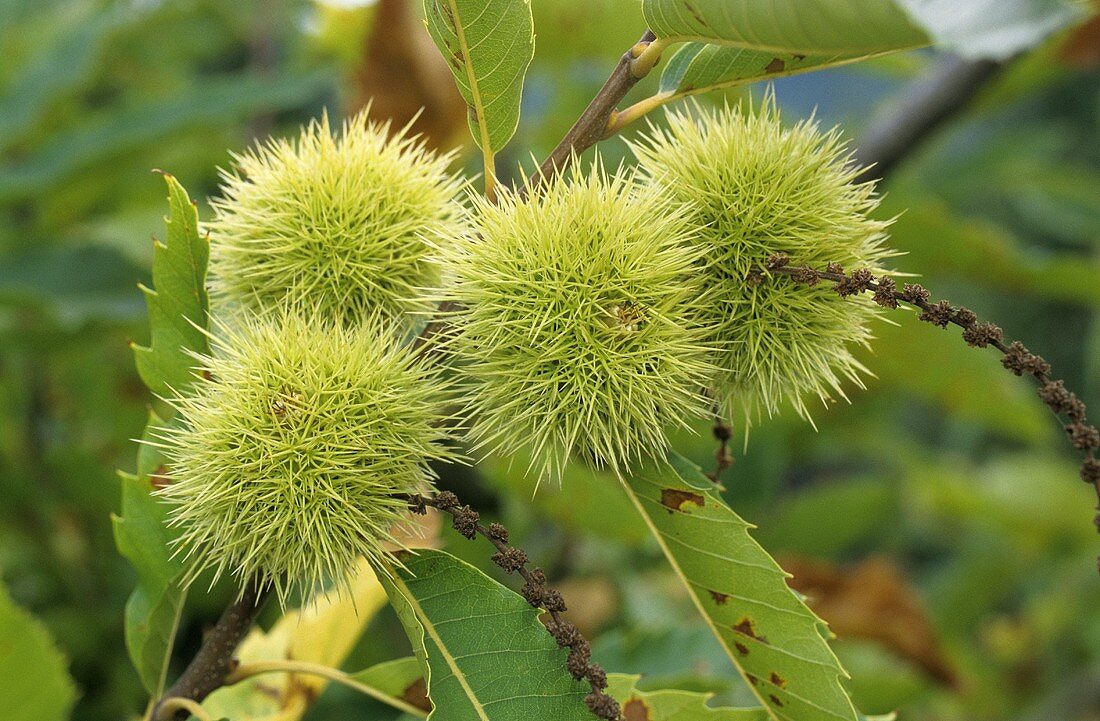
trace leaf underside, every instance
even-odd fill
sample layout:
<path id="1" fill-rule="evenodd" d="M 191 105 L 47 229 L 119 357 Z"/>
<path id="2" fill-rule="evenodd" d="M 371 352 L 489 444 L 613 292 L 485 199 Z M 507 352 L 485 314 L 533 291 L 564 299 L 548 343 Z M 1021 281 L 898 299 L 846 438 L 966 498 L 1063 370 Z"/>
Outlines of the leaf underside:
<path id="1" fill-rule="evenodd" d="M 777 53 L 742 48 L 726 47 L 699 42 L 689 42 L 678 47 L 668 60 L 660 80 L 660 92 L 677 98 L 728 87 L 732 87 L 763 79 L 782 77 L 859 60 L 862 56 L 839 54 L 809 55 L 789 52 Z"/>
<path id="2" fill-rule="evenodd" d="M 470 130 L 478 146 L 493 152 L 498 151 L 512 138 L 518 125 L 524 76 L 534 55 L 534 29 L 530 3 L 524 0 L 424 0 L 425 21 L 429 33 L 448 62 L 461 94 L 468 106 Z"/>
<path id="3" fill-rule="evenodd" d="M 741 675 L 773 719 L 795 721 L 855 721 L 857 714 L 840 680 L 847 675 L 827 643 L 828 632 L 825 625 L 786 584 L 787 575 L 748 533 L 752 526 L 736 515 L 717 495 L 712 484 L 694 465 L 672 452 L 667 463 L 656 464 L 633 475 L 623 483 L 702 614 Z"/>
<path id="4" fill-rule="evenodd" d="M 698 41 L 775 53 L 796 53 L 808 55 L 871 55 L 928 44 L 928 37 L 895 2 L 883 0 L 643 0 L 643 14 L 658 38 L 672 42 Z"/>

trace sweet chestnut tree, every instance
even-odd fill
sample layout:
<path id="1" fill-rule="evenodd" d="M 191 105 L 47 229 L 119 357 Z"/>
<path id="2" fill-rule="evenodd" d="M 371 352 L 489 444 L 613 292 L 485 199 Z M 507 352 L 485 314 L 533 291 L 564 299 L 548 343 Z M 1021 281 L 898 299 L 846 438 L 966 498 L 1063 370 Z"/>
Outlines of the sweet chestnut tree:
<path id="1" fill-rule="evenodd" d="M 1032 378 L 1082 456 L 1081 478 L 1100 490 L 1100 434 L 1047 363 L 991 324 L 904 279 L 904 261 L 890 249 L 890 221 L 874 216 L 879 196 L 838 132 L 809 121 L 783 122 L 770 92 L 754 104 L 709 109 L 687 101 L 626 140 L 636 162 L 615 166 L 579 155 L 657 109 L 693 95 L 943 41 L 976 56 L 989 51 L 989 26 L 967 29 L 949 12 L 922 0 L 649 0 L 622 10 L 625 20 L 649 25 L 560 144 L 538 169 L 511 187 L 499 179 L 494 156 L 513 136 L 535 39 L 529 4 L 521 0 L 424 0 L 425 22 L 469 107 L 469 127 L 484 160 L 480 180 L 455 174 L 452 156 L 436 154 L 407 132 L 357 116 L 339 125 L 320 117 L 292 140 L 272 139 L 235 156 L 205 228 L 180 183 L 167 174 L 170 213 L 166 238 L 156 246 L 148 305 L 152 342 L 135 348 L 138 370 L 165 411 L 151 416 L 116 524 L 117 545 L 138 570 L 139 585 L 127 608 L 127 647 L 150 696 L 147 720 L 232 718 L 245 712 L 237 690 L 264 680 L 318 692 L 325 682 L 342 683 L 415 717 L 460 721 L 858 720 L 827 630 L 719 493 L 731 436 L 788 406 L 807 418 L 867 375 L 851 349 L 872 343 L 879 317 L 903 308 L 997 355 L 1008 371 Z M 504 528 L 434 484 L 439 464 L 476 464 L 488 457 L 511 459 L 534 491 L 558 480 L 567 461 L 590 464 L 627 496 L 757 703 L 741 708 L 712 708 L 703 693 L 639 690 L 629 668 L 604 669 L 568 615 L 568 600 Z M 167 678 L 174 634 L 187 597 L 223 577 L 241 589 L 180 677 Z M 384 602 L 393 605 L 415 654 L 350 674 L 338 666 L 368 619 Z M 487 547 L 493 563 L 518 580 L 511 589 L 453 555 L 420 545 L 409 529 L 427 512 L 447 517 L 456 532 Z M 701 470 L 671 449 L 667 432 L 702 419 L 714 422 L 717 467 Z M 1000 52 L 1015 53 L 1069 16 L 1057 4 L 1020 2 L 1049 14 Z M 627 106 L 622 101 L 640 78 L 660 71 L 658 93 Z M 249 630 L 269 597 L 284 616 L 266 636 Z M 1019 19 L 993 2 L 978 1 L 1004 25 Z"/>

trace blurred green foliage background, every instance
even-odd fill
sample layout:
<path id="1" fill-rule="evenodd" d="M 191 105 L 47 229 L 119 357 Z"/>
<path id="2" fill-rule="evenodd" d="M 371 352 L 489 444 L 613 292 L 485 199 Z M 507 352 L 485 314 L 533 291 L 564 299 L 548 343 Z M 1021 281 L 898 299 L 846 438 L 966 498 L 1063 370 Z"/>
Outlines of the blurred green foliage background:
<path id="1" fill-rule="evenodd" d="M 127 339 L 145 337 L 144 305 L 134 282 L 148 279 L 152 233 L 163 232 L 164 184 L 148 171 L 163 167 L 199 198 L 217 193 L 217 169 L 257 137 L 288 132 L 325 110 L 341 116 L 375 97 L 374 113 L 406 120 L 419 105 L 428 106 L 417 127 L 444 148 L 463 141 L 465 120 L 431 47 L 416 39 L 417 19 L 394 2 L 331 5 L 303 0 L 3 0 L 0 5 L 0 571 L 13 599 L 42 619 L 68 657 L 81 694 L 73 718 L 93 721 L 134 717 L 145 700 L 122 643 L 122 609 L 135 579 L 112 545 L 110 515 L 119 503 L 115 468 L 130 468 L 149 400 L 134 370 Z M 955 336 L 898 312 L 864 360 L 876 377 L 815 417 L 819 431 L 787 414 L 754 428 L 725 478 L 731 506 L 759 526 L 756 537 L 788 567 L 836 632 L 858 704 L 868 713 L 901 709 L 903 720 L 1100 720 L 1100 585 L 1089 491 L 1076 480 L 1074 457 L 1030 384 L 1001 370 L 994 354 L 970 349 Z M 1100 34 L 1096 26 L 1066 32 L 1011 65 L 969 110 L 917 151 L 883 185 L 900 269 L 916 274 L 938 296 L 969 306 L 1050 360 L 1069 385 L 1097 408 L 1100 402 Z M 558 490 L 522 476 L 523 463 L 490 459 L 477 469 L 444 469 L 443 484 L 508 527 L 572 600 L 574 620 L 595 637 L 595 659 L 613 671 L 646 673 L 646 683 L 715 690 L 734 701 L 745 693 L 611 479 L 577 467 Z M 644 28 L 636 3 L 619 0 L 533 0 L 538 39 L 519 132 L 500 162 L 503 172 L 545 155 Z M 776 82 L 777 98 L 789 121 L 812 113 L 852 138 L 937 58 L 922 52 Z M 177 661 L 186 659 L 233 589 L 193 595 L 185 615 Z M 408 652 L 392 613 L 374 620 L 354 656 L 357 665 Z M 331 688 L 308 719 L 388 719 L 383 709 Z M 708 427 L 677 439 L 678 447 L 708 468 L 714 462 Z M 444 533 L 449 550 L 488 570 L 485 549 Z M 622 141 L 602 145 L 607 158 L 625 157 Z M 382 11 L 393 32 L 375 34 Z M 476 153 L 463 158 L 476 173 Z"/>

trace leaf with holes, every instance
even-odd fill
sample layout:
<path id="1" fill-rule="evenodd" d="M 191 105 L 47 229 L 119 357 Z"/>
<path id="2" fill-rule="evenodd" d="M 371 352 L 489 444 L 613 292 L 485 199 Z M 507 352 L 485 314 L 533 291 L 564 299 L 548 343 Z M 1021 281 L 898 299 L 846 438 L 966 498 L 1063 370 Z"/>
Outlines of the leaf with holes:
<path id="1" fill-rule="evenodd" d="M 909 16 L 893 2 L 886 0 L 643 0 L 643 12 L 650 27 L 662 42 L 696 41 L 776 54 L 799 54 L 809 56 L 869 56 L 926 45 L 930 41 L 924 31 L 910 20 Z"/>
<path id="2" fill-rule="evenodd" d="M 207 320 L 208 302 L 205 280 L 209 251 L 208 240 L 199 234 L 196 208 L 184 189 L 173 176 L 165 174 L 170 212 L 166 220 L 167 234 L 165 242 L 154 241 L 153 288 L 141 287 L 145 294 L 150 321 L 151 341 L 148 347 L 133 345 L 137 368 L 143 381 L 152 392 L 163 397 L 184 392 L 194 380 L 193 371 L 194 361 L 188 352 L 204 353 L 209 349 L 205 331 Z"/>
<path id="3" fill-rule="evenodd" d="M 423 0 L 428 31 L 450 65 L 460 91 L 469 108 L 469 125 L 475 141 L 485 152 L 496 152 L 509 141 L 517 128 L 524 77 L 534 54 L 534 29 L 530 5 L 527 0 Z"/>
<path id="4" fill-rule="evenodd" d="M 3 679 L 0 694 L 0 717 L 7 721 L 60 721 L 69 718 L 69 713 L 76 699 L 76 689 L 67 671 L 67 662 L 54 644 L 45 627 L 27 612 L 15 604 L 4 587 L 0 584 L 0 679 Z"/>
<path id="5" fill-rule="evenodd" d="M 696 465 L 671 452 L 667 463 L 654 464 L 624 481 L 624 486 L 712 631 L 771 718 L 795 721 L 856 721 L 857 713 L 840 681 L 846 674 L 827 642 L 828 628 L 786 584 L 787 575 L 748 533 L 752 527 L 725 505 Z"/>
<path id="6" fill-rule="evenodd" d="M 418 550 L 415 554 L 403 553 L 398 557 L 403 566 L 378 574 L 424 668 L 428 695 L 434 707 L 429 719 L 452 721 L 528 721 L 532 719 L 553 719 L 557 721 L 592 721 L 584 700 L 589 685 L 574 680 L 565 669 L 567 651 L 559 647 L 538 619 L 539 613 L 521 597 L 470 565 L 440 550 Z"/>

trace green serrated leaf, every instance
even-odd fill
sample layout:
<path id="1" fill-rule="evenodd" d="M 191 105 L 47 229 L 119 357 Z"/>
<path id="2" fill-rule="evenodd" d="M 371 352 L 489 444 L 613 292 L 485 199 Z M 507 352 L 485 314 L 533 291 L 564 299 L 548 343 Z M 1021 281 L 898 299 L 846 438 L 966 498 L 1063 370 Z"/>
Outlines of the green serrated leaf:
<path id="1" fill-rule="evenodd" d="M 678 690 L 640 691 L 635 687 L 641 676 L 618 674 L 609 674 L 607 692 L 620 702 L 625 719 L 643 719 L 647 721 L 767 721 L 770 715 L 762 708 L 713 708 L 707 705 L 713 694 L 709 694 Z"/>
<path id="2" fill-rule="evenodd" d="M 205 280 L 209 254 L 208 240 L 199 234 L 196 208 L 184 189 L 172 175 L 165 174 L 170 212 L 166 220 L 167 234 L 165 243 L 154 241 L 153 279 L 154 289 L 141 287 L 146 296 L 151 328 L 151 344 L 147 347 L 134 345 L 135 359 L 138 371 L 146 385 L 155 394 L 165 397 L 184 392 L 195 379 L 192 369 L 195 362 L 188 352 L 205 353 L 208 349 L 208 341 L 204 331 L 207 322 L 208 302 Z"/>
<path id="3" fill-rule="evenodd" d="M 428 31 L 450 66 L 460 92 L 470 109 L 469 124 L 475 141 L 482 150 L 498 151 L 511 139 L 518 125 L 524 76 L 534 55 L 534 28 L 529 0 L 423 0 Z"/>
<path id="4" fill-rule="evenodd" d="M 416 555 L 402 554 L 403 568 L 389 569 L 392 575 L 378 574 L 424 668 L 429 697 L 435 706 L 428 719 L 452 721 L 528 721 L 532 719 L 553 719 L 557 721 L 592 721 L 583 699 L 589 689 L 586 684 L 573 680 L 565 668 L 566 650 L 560 649 L 538 619 L 538 611 L 530 607 L 524 599 L 466 563 L 440 550 L 417 550 Z"/>
<path id="5" fill-rule="evenodd" d="M 76 698 L 76 690 L 67 670 L 67 662 L 54 643 L 45 627 L 24 610 L 15 604 L 4 587 L 0 585 L 0 690 L 0 717 L 6 721 L 60 721 L 67 718 Z"/>
<path id="6" fill-rule="evenodd" d="M 702 614 L 734 664 L 772 719 L 796 721 L 855 721 L 858 715 L 840 681 L 846 674 L 826 641 L 829 634 L 825 625 L 786 584 L 787 575 L 747 532 L 752 527 L 726 506 L 697 467 L 672 452 L 667 463 L 654 464 L 624 481 L 624 486 Z"/>
<path id="7" fill-rule="evenodd" d="M 120 553 L 131 562 L 138 576 L 138 584 L 125 606 L 125 639 L 128 652 L 145 688 L 156 697 L 163 688 L 169 657 L 187 592 L 180 581 L 184 571 L 182 561 L 173 556 L 170 544 L 175 536 L 166 525 L 167 507 L 151 496 L 153 479 L 164 476 L 167 472 L 166 460 L 158 449 L 149 443 L 166 423 L 151 412 L 138 453 L 138 475 L 120 473 L 122 489 L 121 514 L 112 518 L 116 545 Z"/>
<path id="8" fill-rule="evenodd" d="M 921 46 L 928 43 L 928 37 L 894 2 L 883 0 L 643 0 L 643 12 L 647 21 L 660 40 L 670 42 L 699 41 L 757 51 L 815 56 L 866 56 Z"/>

